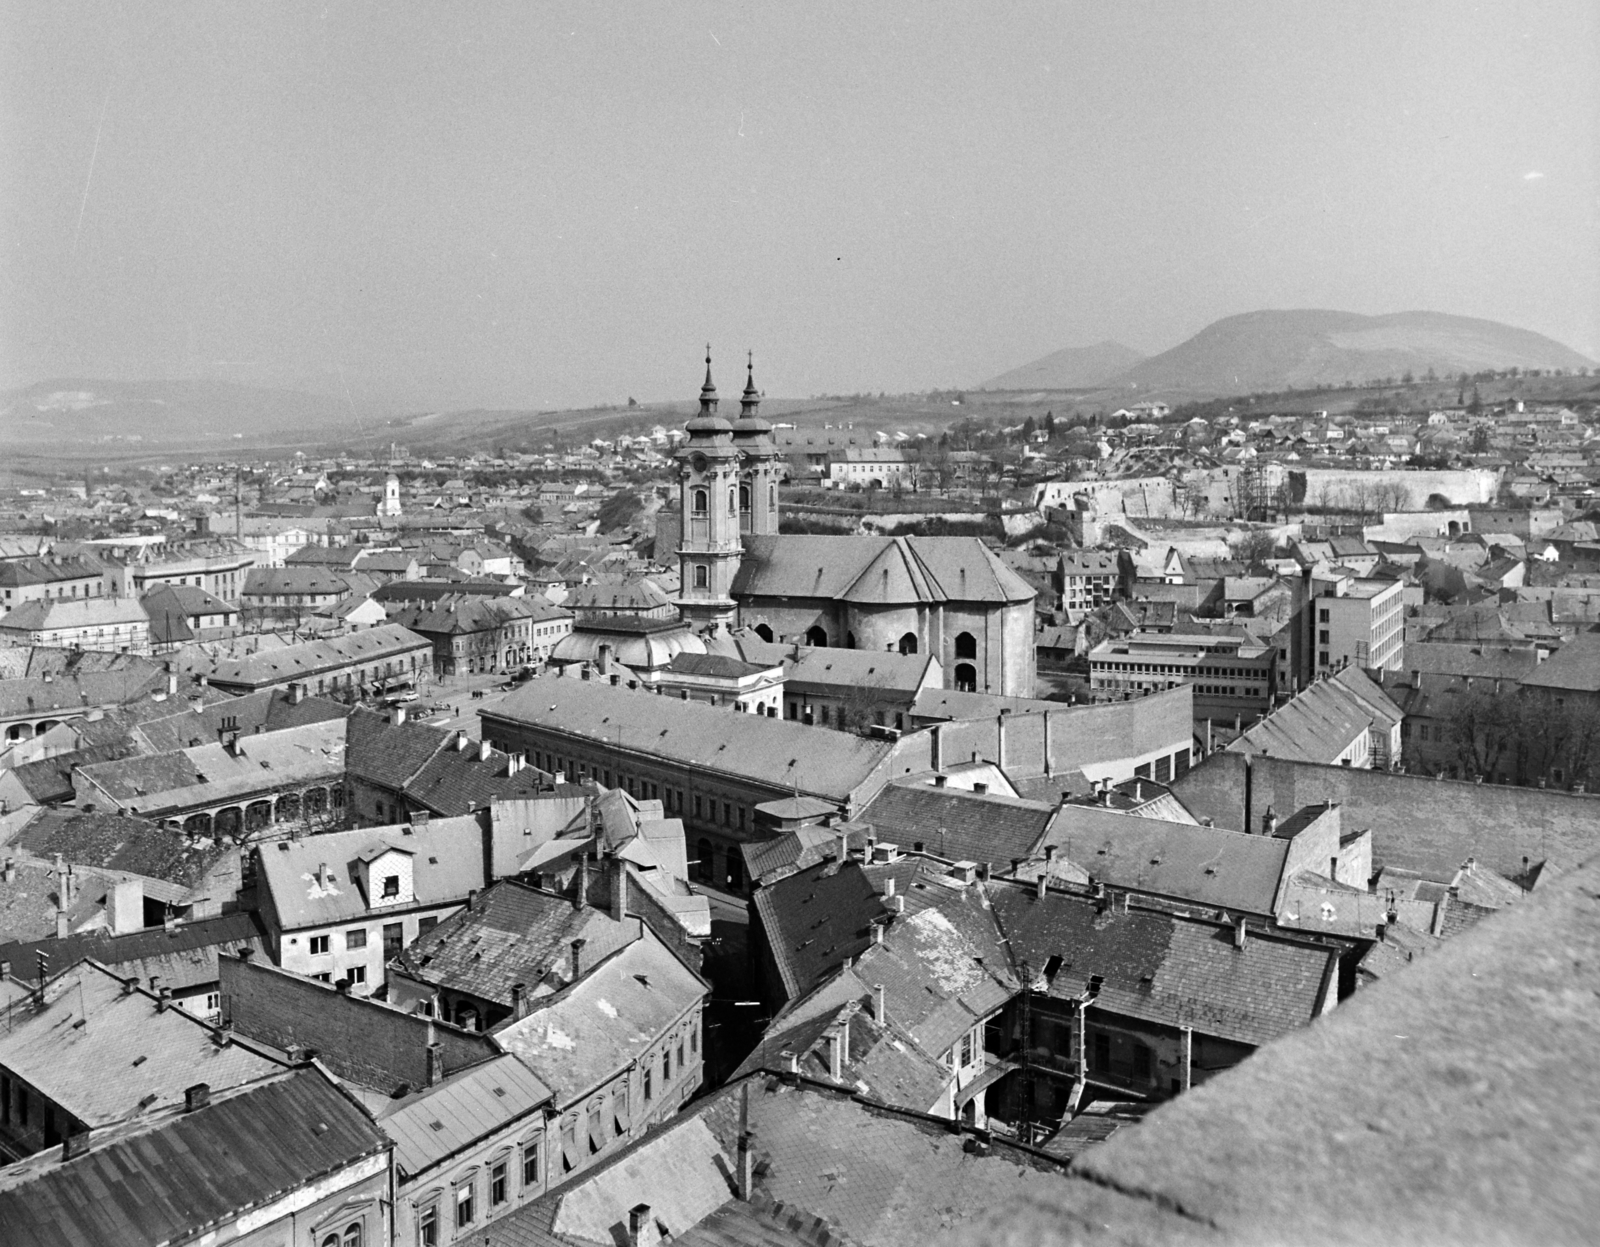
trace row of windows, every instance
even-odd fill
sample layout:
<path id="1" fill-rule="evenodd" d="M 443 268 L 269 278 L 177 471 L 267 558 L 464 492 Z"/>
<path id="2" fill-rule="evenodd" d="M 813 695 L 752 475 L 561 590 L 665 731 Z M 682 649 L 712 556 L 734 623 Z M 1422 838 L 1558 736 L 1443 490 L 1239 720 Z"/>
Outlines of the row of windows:
<path id="1" fill-rule="evenodd" d="M 477 1171 L 472 1171 L 451 1189 L 449 1204 L 455 1235 L 471 1228 L 480 1218 L 480 1196 Z M 487 1220 L 509 1206 L 512 1192 L 512 1154 L 507 1153 L 488 1165 L 485 1195 L 487 1200 Z M 537 1192 L 542 1178 L 541 1140 L 533 1139 L 522 1143 L 516 1155 L 524 1198 Z M 437 1247 L 443 1240 L 443 1212 L 440 1199 L 435 1199 L 418 1209 L 417 1240 L 419 1247 Z"/>
<path id="2" fill-rule="evenodd" d="M 737 511 L 749 511 L 751 507 L 751 490 L 747 485 L 741 485 L 738 489 L 736 503 L 734 490 L 728 490 L 728 513 L 733 514 Z M 691 500 L 691 514 L 705 516 L 709 511 L 709 492 L 701 487 L 692 491 Z M 769 484 L 768 508 L 777 509 L 776 484 Z"/>

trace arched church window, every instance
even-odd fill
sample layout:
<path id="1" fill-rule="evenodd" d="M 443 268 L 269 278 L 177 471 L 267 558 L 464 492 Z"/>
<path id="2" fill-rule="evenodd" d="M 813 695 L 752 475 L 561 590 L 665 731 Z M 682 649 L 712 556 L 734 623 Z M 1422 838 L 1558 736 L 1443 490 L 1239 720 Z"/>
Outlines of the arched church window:
<path id="1" fill-rule="evenodd" d="M 774 633 L 769 625 L 763 623 L 756 626 L 754 630 L 757 636 L 766 642 L 772 642 L 774 638 Z"/>
<path id="2" fill-rule="evenodd" d="M 818 647 L 827 647 L 829 643 L 827 634 L 824 628 L 818 624 L 807 630 L 806 641 L 809 646 Z"/>
<path id="3" fill-rule="evenodd" d="M 709 501 L 708 492 L 704 489 L 695 489 L 692 494 L 692 509 L 696 514 L 705 514 L 709 508 Z"/>
<path id="4" fill-rule="evenodd" d="M 961 632 L 955 639 L 955 656 L 959 659 L 965 658 L 974 660 L 977 656 L 977 645 L 975 637 L 967 632 Z"/>
<path id="5" fill-rule="evenodd" d="M 900 638 L 898 645 L 899 652 L 904 655 L 915 655 L 918 651 L 918 639 L 914 632 L 908 632 Z"/>
<path id="6" fill-rule="evenodd" d="M 967 663 L 959 663 L 955 668 L 955 674 L 956 687 L 959 691 L 972 692 L 977 692 L 977 675 L 975 667 Z"/>
<path id="7" fill-rule="evenodd" d="M 739 508 L 741 511 L 748 512 L 751 506 L 751 494 L 748 485 L 741 485 L 739 488 Z"/>

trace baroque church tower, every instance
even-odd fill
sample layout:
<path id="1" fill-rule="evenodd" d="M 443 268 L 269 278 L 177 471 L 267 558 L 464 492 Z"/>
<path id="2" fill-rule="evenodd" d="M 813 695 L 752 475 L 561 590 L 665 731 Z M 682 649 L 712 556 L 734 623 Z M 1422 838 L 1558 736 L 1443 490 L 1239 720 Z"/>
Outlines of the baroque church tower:
<path id="1" fill-rule="evenodd" d="M 699 413 L 686 424 L 687 438 L 675 454 L 679 464 L 682 528 L 679 550 L 680 596 L 677 604 L 683 618 L 699 630 L 720 631 L 733 625 L 738 607 L 730 592 L 742 553 L 744 535 L 775 534 L 778 530 L 778 452 L 767 423 L 758 416 L 759 394 L 753 382 L 753 360 L 747 364 L 747 379 L 738 419 L 731 422 L 720 416 L 708 349 Z"/>

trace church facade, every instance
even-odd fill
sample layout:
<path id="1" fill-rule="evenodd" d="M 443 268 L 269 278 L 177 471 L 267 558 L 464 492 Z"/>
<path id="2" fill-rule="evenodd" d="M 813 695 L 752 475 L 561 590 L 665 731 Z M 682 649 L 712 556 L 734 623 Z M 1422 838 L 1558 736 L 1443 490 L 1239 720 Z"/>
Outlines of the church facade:
<path id="1" fill-rule="evenodd" d="M 1009 569 L 977 538 L 779 534 L 778 484 L 782 464 L 768 424 L 758 415 L 759 397 L 750 367 L 737 421 L 721 418 L 708 355 L 699 413 L 686 424 L 686 438 L 677 452 L 683 522 L 679 549 L 680 613 L 696 630 L 716 638 L 734 628 L 749 628 L 766 640 L 813 646 L 933 654 L 939 657 L 947 687 L 1023 698 L 1034 694 L 1034 589 Z"/>

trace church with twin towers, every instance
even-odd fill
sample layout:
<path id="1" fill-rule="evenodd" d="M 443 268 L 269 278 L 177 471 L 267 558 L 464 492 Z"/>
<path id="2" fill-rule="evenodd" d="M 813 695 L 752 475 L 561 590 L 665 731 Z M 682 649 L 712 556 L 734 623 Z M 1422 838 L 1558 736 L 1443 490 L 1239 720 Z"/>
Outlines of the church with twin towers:
<path id="1" fill-rule="evenodd" d="M 804 645 L 935 655 L 946 688 L 1019 697 L 1034 695 L 1034 589 L 1013 572 L 977 537 L 780 534 L 779 492 L 785 461 L 764 418 L 750 360 L 737 418 L 722 416 L 708 349 L 698 411 L 687 423 L 677 456 L 681 508 L 679 614 L 712 653 L 722 650 L 742 628 L 765 640 Z"/>

